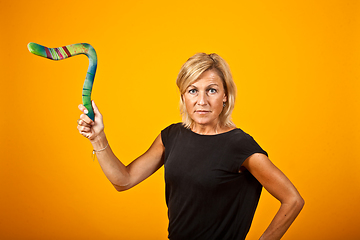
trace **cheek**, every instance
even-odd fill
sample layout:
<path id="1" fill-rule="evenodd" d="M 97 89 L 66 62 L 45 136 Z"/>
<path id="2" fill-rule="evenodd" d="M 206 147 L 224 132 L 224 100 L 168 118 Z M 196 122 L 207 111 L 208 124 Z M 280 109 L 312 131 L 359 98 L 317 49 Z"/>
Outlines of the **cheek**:
<path id="1" fill-rule="evenodd" d="M 222 102 L 220 103 L 216 106 L 216 110 L 219 115 L 222 111 L 223 109 L 223 103 Z"/>
<path id="2" fill-rule="evenodd" d="M 183 98 L 183 104 L 185 107 L 187 112 L 190 113 L 191 113 L 192 105 L 190 102 L 190 100 L 184 97 Z"/>
<path id="3" fill-rule="evenodd" d="M 189 107 L 193 106 L 194 102 L 194 101 L 195 100 L 190 97 L 183 97 L 183 101 L 186 106 Z"/>
<path id="4" fill-rule="evenodd" d="M 222 109 L 223 107 L 224 99 L 223 97 L 219 97 L 219 98 L 214 99 L 213 104 L 213 106 L 217 108 L 221 108 Z"/>

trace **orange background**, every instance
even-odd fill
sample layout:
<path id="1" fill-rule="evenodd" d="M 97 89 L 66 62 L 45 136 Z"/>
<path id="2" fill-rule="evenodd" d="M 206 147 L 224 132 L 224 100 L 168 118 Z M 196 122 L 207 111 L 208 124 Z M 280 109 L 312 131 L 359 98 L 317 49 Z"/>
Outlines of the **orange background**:
<path id="1" fill-rule="evenodd" d="M 1 102 L 0 219 L 0 239 L 167 239 L 167 213 L 164 194 L 163 168 L 132 190 L 120 193 L 116 192 L 103 174 L 97 162 L 92 161 L 90 143 L 77 132 L 76 121 L 80 113 L 76 107 L 81 101 L 81 91 L 88 64 L 86 56 L 76 57 L 57 62 L 38 57 L 28 52 L 26 43 L 34 42 L 50 47 L 57 47 L 85 41 L 94 46 L 98 55 L 98 69 L 94 85 L 93 96 L 105 118 L 105 129 L 112 148 L 120 159 L 127 164 L 146 150 L 160 131 L 171 123 L 180 121 L 178 106 L 179 97 L 175 83 L 176 76 L 182 64 L 196 52 L 216 52 L 227 60 L 232 70 L 238 89 L 237 105 L 232 117 L 237 126 L 250 133 L 269 154 L 273 162 L 291 179 L 306 201 L 303 211 L 282 239 L 358 239 L 360 235 L 358 219 L 360 213 L 359 136 L 360 124 L 359 95 L 360 91 L 359 50 L 360 2 L 339 0 L 305 1 L 228 1 L 183 1 L 12 1 L 8 0 L 0 2 L 0 38 Z M 247 239 L 258 239 L 278 209 L 279 203 L 264 190 Z"/>

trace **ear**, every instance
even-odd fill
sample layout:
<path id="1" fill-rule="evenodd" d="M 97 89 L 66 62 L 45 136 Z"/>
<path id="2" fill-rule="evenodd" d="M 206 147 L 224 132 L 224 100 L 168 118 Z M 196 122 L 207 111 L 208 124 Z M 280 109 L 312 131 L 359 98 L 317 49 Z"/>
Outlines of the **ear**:
<path id="1" fill-rule="evenodd" d="M 224 103 L 227 102 L 227 96 L 228 95 L 224 94 L 223 101 Z"/>

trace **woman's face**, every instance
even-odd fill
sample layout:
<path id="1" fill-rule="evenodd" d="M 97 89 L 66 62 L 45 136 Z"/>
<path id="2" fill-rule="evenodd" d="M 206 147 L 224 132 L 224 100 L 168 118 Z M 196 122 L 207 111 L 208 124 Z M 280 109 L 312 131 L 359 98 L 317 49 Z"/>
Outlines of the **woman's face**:
<path id="1" fill-rule="evenodd" d="M 212 126 L 218 123 L 219 119 L 219 116 L 223 109 L 223 103 L 227 101 L 227 99 L 224 88 L 223 83 L 221 79 L 218 75 L 215 70 L 208 70 L 203 73 L 198 79 L 188 87 L 182 97 L 186 106 L 187 111 L 189 115 L 195 123 L 203 126 L 207 125 Z"/>

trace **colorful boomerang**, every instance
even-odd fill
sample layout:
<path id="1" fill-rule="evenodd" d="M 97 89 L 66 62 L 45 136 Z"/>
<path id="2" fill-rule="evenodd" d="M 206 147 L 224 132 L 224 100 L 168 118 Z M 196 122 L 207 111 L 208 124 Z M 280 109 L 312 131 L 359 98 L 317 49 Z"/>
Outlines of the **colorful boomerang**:
<path id="1" fill-rule="evenodd" d="M 65 46 L 57 48 L 48 48 L 32 42 L 28 44 L 28 48 L 30 52 L 36 55 L 47 58 L 53 60 L 61 60 L 73 56 L 81 54 L 85 54 L 89 59 L 89 65 L 85 81 L 83 86 L 82 97 L 83 104 L 88 111 L 88 116 L 94 121 L 94 114 L 91 103 L 91 94 L 97 66 L 97 57 L 96 53 L 94 49 L 90 44 L 84 43 L 79 43 Z"/>

